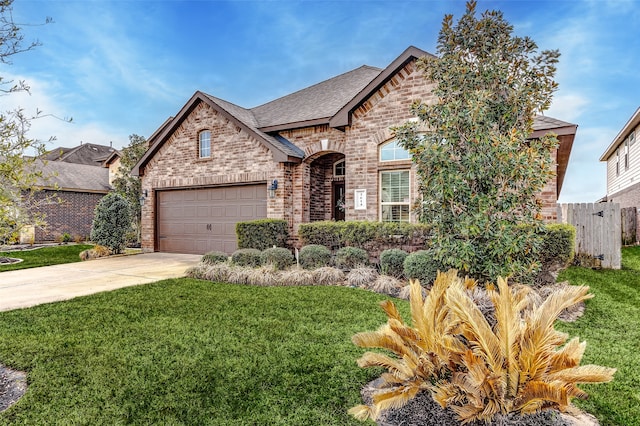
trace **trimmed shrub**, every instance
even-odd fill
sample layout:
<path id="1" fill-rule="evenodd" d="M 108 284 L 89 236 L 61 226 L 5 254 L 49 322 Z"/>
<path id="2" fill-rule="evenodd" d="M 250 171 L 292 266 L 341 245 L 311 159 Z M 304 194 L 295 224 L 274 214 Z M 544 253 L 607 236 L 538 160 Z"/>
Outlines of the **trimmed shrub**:
<path id="1" fill-rule="evenodd" d="M 336 252 L 334 260 L 335 267 L 346 269 L 350 269 L 362 266 L 368 265 L 368 253 L 364 250 L 359 248 L 353 247 L 343 247 Z"/>
<path id="2" fill-rule="evenodd" d="M 404 245 L 423 246 L 428 239 L 430 226 L 423 224 L 395 223 L 387 223 L 367 221 L 321 221 L 311 223 L 301 224 L 299 230 L 299 237 L 304 244 L 312 244 L 323 245 L 333 250 L 347 246 L 357 247 L 369 251 L 377 251 L 386 246 L 400 246 Z"/>
<path id="3" fill-rule="evenodd" d="M 279 247 L 265 249 L 261 254 L 261 265 L 273 265 L 274 269 L 280 270 L 284 269 L 292 265 L 295 261 L 294 257 L 290 250 L 285 248 Z"/>
<path id="4" fill-rule="evenodd" d="M 406 258 L 403 265 L 404 275 L 409 279 L 418 279 L 423 286 L 429 286 L 435 279 L 438 271 L 442 267 L 434 257 L 434 253 L 430 250 L 419 250 L 419 251 L 409 254 Z"/>
<path id="5" fill-rule="evenodd" d="M 404 262 L 408 254 L 406 251 L 399 249 L 389 249 L 382 252 L 380 256 L 380 266 L 382 274 L 391 276 L 397 278 L 402 278 L 404 275 Z"/>
<path id="6" fill-rule="evenodd" d="M 260 250 L 254 249 L 239 249 L 234 252 L 231 257 L 233 264 L 240 266 L 256 267 L 261 265 L 261 254 Z"/>
<path id="7" fill-rule="evenodd" d="M 302 248 L 299 252 L 299 258 L 300 266 L 306 269 L 314 269 L 330 265 L 331 253 L 327 247 L 321 245 L 313 244 L 302 247 Z"/>
<path id="8" fill-rule="evenodd" d="M 542 265 L 556 262 L 566 267 L 572 262 L 575 254 L 575 241 L 576 231 L 574 226 L 567 224 L 550 224 L 545 226 L 543 237 L 542 246 L 540 252 Z"/>
<path id="9" fill-rule="evenodd" d="M 286 245 L 288 238 L 288 225 L 285 220 L 277 219 L 261 219 L 253 221 L 239 222 L 236 225 L 236 234 L 239 249 L 254 249 L 263 250 L 272 247 L 282 247 Z"/>
<path id="10" fill-rule="evenodd" d="M 97 244 L 108 247 L 115 254 L 121 253 L 125 249 L 126 243 L 126 233 L 130 230 L 131 222 L 131 215 L 128 201 L 123 197 L 117 193 L 111 192 L 102 198 L 97 205 L 94 212 L 94 217 L 91 232 L 91 240 Z"/>
<path id="11" fill-rule="evenodd" d="M 207 253 L 202 257 L 201 262 L 211 265 L 227 262 L 228 260 L 228 255 L 225 253 L 218 251 L 212 251 Z"/>

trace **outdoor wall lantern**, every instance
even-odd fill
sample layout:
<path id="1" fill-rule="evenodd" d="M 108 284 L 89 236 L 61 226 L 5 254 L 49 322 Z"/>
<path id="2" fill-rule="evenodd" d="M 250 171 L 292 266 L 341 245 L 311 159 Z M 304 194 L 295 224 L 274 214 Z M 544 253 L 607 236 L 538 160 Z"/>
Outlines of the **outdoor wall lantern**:
<path id="1" fill-rule="evenodd" d="M 274 179 L 270 186 L 268 188 L 268 192 L 269 198 L 275 198 L 277 187 L 278 189 L 278 181 Z"/>
<path id="2" fill-rule="evenodd" d="M 140 197 L 139 198 L 140 205 L 143 206 L 146 198 L 147 198 L 148 194 L 148 190 L 144 189 Z"/>

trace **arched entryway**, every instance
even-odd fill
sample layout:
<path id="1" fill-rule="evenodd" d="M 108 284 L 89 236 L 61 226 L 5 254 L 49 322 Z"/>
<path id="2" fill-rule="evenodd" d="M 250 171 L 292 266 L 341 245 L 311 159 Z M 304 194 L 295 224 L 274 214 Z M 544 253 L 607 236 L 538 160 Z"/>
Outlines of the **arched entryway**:
<path id="1" fill-rule="evenodd" d="M 345 220 L 345 155 L 340 153 L 332 152 L 320 156 L 314 159 L 310 164 L 310 176 L 309 217 L 310 221 L 335 220 Z"/>

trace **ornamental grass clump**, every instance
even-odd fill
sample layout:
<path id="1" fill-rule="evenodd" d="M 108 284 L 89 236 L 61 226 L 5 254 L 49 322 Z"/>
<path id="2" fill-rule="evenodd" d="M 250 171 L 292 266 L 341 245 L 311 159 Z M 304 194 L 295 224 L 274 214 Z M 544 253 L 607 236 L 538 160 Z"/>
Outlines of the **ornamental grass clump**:
<path id="1" fill-rule="evenodd" d="M 389 319 L 378 331 L 355 334 L 352 339 L 356 345 L 366 348 L 383 348 L 396 356 L 367 351 L 358 361 L 359 367 L 382 367 L 388 370 L 382 376 L 378 390 L 373 396 L 373 404 L 354 407 L 349 412 L 358 419 L 377 418 L 382 410 L 401 407 L 422 391 L 426 391 L 444 408 L 450 408 L 463 424 L 477 420 L 488 421 L 509 413 L 528 414 L 551 409 L 572 412 L 571 399 L 588 397 L 577 385 L 581 383 L 598 383 L 611 381 L 616 370 L 594 365 L 579 366 L 587 343 L 580 343 L 577 337 L 567 342 L 569 336 L 554 329 L 554 322 L 564 309 L 591 297 L 586 286 L 569 286 L 553 294 L 541 303 L 529 303 L 530 290 L 522 286 L 508 287 L 506 280 L 499 277 L 497 288 L 490 284 L 486 290 L 495 310 L 495 326 L 491 326 L 468 292 L 478 287 L 476 280 L 460 278 L 455 270 L 439 274 L 427 296 L 422 297 L 422 288 L 417 280 L 412 280 L 410 301 L 412 325 L 406 324 L 391 300 L 380 302 Z"/>
<path id="2" fill-rule="evenodd" d="M 345 275 L 343 271 L 339 269 L 332 267 L 327 266 L 313 270 L 312 274 L 314 282 L 318 285 L 344 285 L 345 281 Z"/>

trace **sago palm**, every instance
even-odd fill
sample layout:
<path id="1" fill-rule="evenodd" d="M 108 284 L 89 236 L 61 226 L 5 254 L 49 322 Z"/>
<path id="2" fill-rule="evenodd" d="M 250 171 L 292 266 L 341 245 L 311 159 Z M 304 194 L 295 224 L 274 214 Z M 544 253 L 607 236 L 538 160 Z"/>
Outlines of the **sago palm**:
<path id="1" fill-rule="evenodd" d="M 564 309 L 590 297 L 587 287 L 568 287 L 539 302 L 528 287 L 507 285 L 507 281 L 499 277 L 497 289 L 489 284 L 487 291 L 495 309 L 495 324 L 491 325 L 469 295 L 469 291 L 476 287 L 476 281 L 459 278 L 455 270 L 438 275 L 432 289 L 424 300 L 418 281 L 411 281 L 411 300 L 412 326 L 405 325 L 391 301 L 382 302 L 388 317 L 388 323 L 375 333 L 360 333 L 353 337 L 353 342 L 362 347 L 389 349 L 396 357 L 375 353 L 366 353 L 358 362 L 361 367 L 380 366 L 387 368 L 381 388 L 373 397 L 373 406 L 355 406 L 350 412 L 358 418 L 377 417 L 382 409 L 401 407 L 422 390 L 427 390 L 442 407 L 450 407 L 464 423 L 474 420 L 490 420 L 496 415 L 514 412 L 525 414 L 552 408 L 566 411 L 571 409 L 570 402 L 573 397 L 585 398 L 587 394 L 576 386 L 580 383 L 610 382 L 616 369 L 591 365 L 579 366 L 585 347 L 576 337 L 567 343 L 568 335 L 554 330 L 554 322 Z"/>

